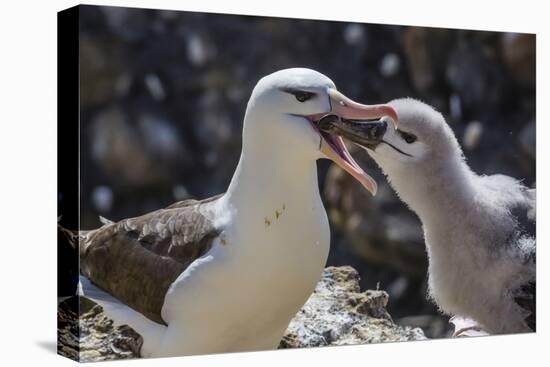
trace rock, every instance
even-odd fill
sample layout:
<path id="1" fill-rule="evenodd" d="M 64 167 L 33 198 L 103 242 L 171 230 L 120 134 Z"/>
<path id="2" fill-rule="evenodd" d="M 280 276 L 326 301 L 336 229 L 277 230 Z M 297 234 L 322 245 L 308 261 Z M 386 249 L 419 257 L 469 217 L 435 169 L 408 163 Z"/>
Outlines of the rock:
<path id="1" fill-rule="evenodd" d="M 360 291 L 358 271 L 348 266 L 326 268 L 318 285 L 306 303 L 291 322 L 278 348 L 295 348 L 334 345 L 346 345 L 427 339 L 421 329 L 401 326 L 395 324 L 386 309 L 389 297 L 386 292 L 379 290 Z M 101 306 L 86 297 L 74 297 L 67 299 L 60 303 L 58 309 L 58 354 L 82 362 L 100 361 L 120 359 L 139 358 L 139 352 L 143 342 L 142 337 L 127 325 L 113 327 L 113 321 L 106 317 Z"/>
<path id="2" fill-rule="evenodd" d="M 360 293 L 359 284 L 359 276 L 356 270 L 348 266 L 340 267 L 326 267 L 321 280 L 304 306 L 291 322 L 280 344 L 280 348 L 291 348 L 312 347 L 334 345 L 352 345 L 396 341 L 421 340 L 427 339 L 421 329 L 416 328 L 404 327 L 394 324 L 386 309 L 389 297 L 386 292 L 379 290 L 368 290 Z"/>
<path id="3" fill-rule="evenodd" d="M 486 95 L 488 86 L 487 79 L 485 72 L 483 59 L 479 52 L 470 47 L 461 45 L 452 53 L 451 58 L 446 70 L 446 78 L 449 85 L 457 92 L 464 104 L 468 106 L 478 101 L 482 101 L 484 95 Z"/>
<path id="4" fill-rule="evenodd" d="M 160 173 L 155 168 L 155 163 L 143 148 L 143 144 L 138 131 L 128 120 L 126 115 L 121 108 L 113 107 L 98 114 L 91 122 L 89 139 L 90 155 L 94 162 L 101 168 L 101 172 L 108 177 L 116 177 L 119 183 L 131 186 L 144 185 L 160 180 Z"/>
<path id="5" fill-rule="evenodd" d="M 526 126 L 524 126 L 520 133 L 519 138 L 519 142 L 520 146 L 524 152 L 528 154 L 534 161 L 536 157 L 536 124 L 534 120 L 529 122 Z"/>
<path id="6" fill-rule="evenodd" d="M 380 73 L 383 77 L 388 78 L 395 76 L 399 72 L 401 61 L 398 55 L 394 53 L 387 53 L 382 59 L 379 67 Z"/>
<path id="7" fill-rule="evenodd" d="M 92 191 L 92 201 L 97 211 L 101 213 L 109 212 L 111 210 L 113 201 L 113 193 L 110 187 L 104 185 L 100 185 L 95 187 Z"/>
<path id="8" fill-rule="evenodd" d="M 449 104 L 450 117 L 455 121 L 460 121 L 462 118 L 462 102 L 460 96 L 457 94 L 451 94 L 449 98 L 449 101 L 448 106 Z"/>
<path id="9" fill-rule="evenodd" d="M 364 25 L 355 23 L 353 23 L 346 26 L 344 30 L 344 39 L 346 43 L 350 45 L 355 46 L 361 43 L 365 42 L 365 37 L 366 39 Z"/>
<path id="10" fill-rule="evenodd" d="M 106 317 L 101 306 L 85 297 L 74 296 L 61 302 L 58 307 L 58 354 L 80 362 L 103 361 L 121 359 L 138 358 L 143 341 L 140 335 L 127 325 L 113 327 L 113 321 Z"/>
<path id="11" fill-rule="evenodd" d="M 99 104 L 106 100 L 110 100 L 114 99 L 117 93 L 117 82 L 122 74 L 124 76 L 124 66 L 118 61 L 121 57 L 121 46 L 115 42 L 107 42 L 103 39 L 94 39 L 83 35 L 80 39 L 80 65 L 81 74 L 80 102 L 85 106 L 91 106 Z"/>
<path id="12" fill-rule="evenodd" d="M 215 51 L 208 47 L 208 43 L 205 42 L 201 36 L 192 33 L 187 36 L 187 52 L 189 60 L 194 66 L 198 67 L 202 66 L 208 62 L 215 55 Z"/>
<path id="13" fill-rule="evenodd" d="M 435 88 L 443 73 L 446 62 L 447 51 L 450 47 L 450 38 L 451 32 L 446 29 L 431 29 L 419 27 L 407 27 L 403 33 L 402 38 L 402 47 L 405 54 L 409 72 L 412 78 L 412 82 L 417 91 L 427 93 Z"/>
<path id="14" fill-rule="evenodd" d="M 536 49 L 536 40 L 535 35 L 531 34 L 509 33 L 503 33 L 501 39 L 503 58 L 504 63 L 515 79 L 520 85 L 528 87 L 533 87 L 536 79 L 535 71 Z"/>
<path id="15" fill-rule="evenodd" d="M 191 165 L 190 151 L 180 137 L 174 123 L 165 117 L 151 112 L 133 115 L 126 110 L 117 106 L 106 109 L 99 113 L 91 120 L 89 138 L 90 156 L 105 176 L 114 182 L 131 188 L 152 186 L 161 184 L 172 178 L 171 174 L 177 169 L 184 170 Z M 154 93 L 162 93 L 158 91 Z"/>
<path id="16" fill-rule="evenodd" d="M 473 42 L 467 42 L 462 39 L 458 43 L 454 50 L 450 53 L 446 67 L 445 76 L 447 84 L 455 93 L 459 95 L 464 109 L 474 109 L 486 108 L 487 104 L 496 105 L 502 100 L 505 89 L 504 69 L 496 60 L 496 46 L 488 40 L 483 39 L 483 34 L 479 33 Z"/>
<path id="17" fill-rule="evenodd" d="M 462 142 L 463 147 L 467 150 L 473 150 L 478 146 L 482 136 L 483 132 L 483 124 L 478 121 L 471 121 L 466 127 L 463 136 Z"/>
<path id="18" fill-rule="evenodd" d="M 158 101 L 162 101 L 166 95 L 165 89 L 163 86 L 162 82 L 159 77 L 155 74 L 147 74 L 145 77 L 144 82 L 151 95 L 152 98 Z"/>
<path id="19" fill-rule="evenodd" d="M 441 317 L 430 315 L 416 315 L 400 318 L 395 321 L 400 325 L 421 328 L 425 334 L 429 338 L 433 338 L 450 337 L 452 334 L 452 328 L 447 319 Z"/>

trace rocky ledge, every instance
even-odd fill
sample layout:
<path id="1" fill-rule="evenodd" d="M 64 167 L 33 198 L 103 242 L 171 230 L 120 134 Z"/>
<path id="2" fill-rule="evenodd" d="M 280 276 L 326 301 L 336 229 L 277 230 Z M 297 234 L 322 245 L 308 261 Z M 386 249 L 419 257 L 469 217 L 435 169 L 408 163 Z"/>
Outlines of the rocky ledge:
<path id="1" fill-rule="evenodd" d="M 394 324 L 386 309 L 388 298 L 387 292 L 379 290 L 360 291 L 358 272 L 350 266 L 326 268 L 320 281 L 312 295 L 290 324 L 280 344 L 279 348 L 296 348 L 335 345 L 345 345 L 426 339 L 421 329 L 401 326 Z M 83 362 L 131 358 L 137 358 L 142 344 L 142 337 L 126 325 L 115 327 L 112 321 L 105 316 L 101 307 L 85 297 L 74 297 L 60 303 L 58 311 L 58 354 Z M 80 326 L 77 321 L 77 315 L 80 315 Z"/>
<path id="2" fill-rule="evenodd" d="M 326 267 L 321 280 L 307 302 L 291 322 L 280 344 L 280 348 L 294 348 L 336 345 L 355 345 L 359 344 L 427 339 L 421 329 L 417 328 L 404 327 L 394 324 L 386 309 L 389 297 L 385 291 L 377 290 L 368 290 L 360 293 L 359 276 L 356 270 L 348 265 L 340 267 Z"/>
<path id="3" fill-rule="evenodd" d="M 82 362 L 90 362 L 134 358 L 138 358 L 140 349 L 143 341 L 140 335 L 127 325 L 114 326 L 113 321 L 103 314 L 103 308 L 88 298 L 75 296 L 65 300 L 58 305 L 58 353 L 74 360 Z M 80 315 L 80 323 L 77 316 Z"/>

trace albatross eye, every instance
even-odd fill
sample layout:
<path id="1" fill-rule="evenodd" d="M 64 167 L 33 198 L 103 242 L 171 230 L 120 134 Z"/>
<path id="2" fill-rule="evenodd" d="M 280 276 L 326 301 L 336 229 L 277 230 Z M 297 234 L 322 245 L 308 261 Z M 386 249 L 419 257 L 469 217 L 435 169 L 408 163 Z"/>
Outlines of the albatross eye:
<path id="1" fill-rule="evenodd" d="M 404 139 L 407 144 L 411 144 L 417 141 L 417 137 L 415 135 L 401 131 L 398 131 L 400 136 Z"/>
<path id="2" fill-rule="evenodd" d="M 295 96 L 296 100 L 302 103 L 316 96 L 316 93 L 312 92 L 295 89 L 288 88 L 285 88 L 281 89 L 283 92 L 291 94 Z"/>
<path id="3" fill-rule="evenodd" d="M 302 103 L 310 99 L 314 96 L 315 96 L 315 93 L 304 91 L 294 91 L 292 94 L 295 96 L 296 100 Z"/>

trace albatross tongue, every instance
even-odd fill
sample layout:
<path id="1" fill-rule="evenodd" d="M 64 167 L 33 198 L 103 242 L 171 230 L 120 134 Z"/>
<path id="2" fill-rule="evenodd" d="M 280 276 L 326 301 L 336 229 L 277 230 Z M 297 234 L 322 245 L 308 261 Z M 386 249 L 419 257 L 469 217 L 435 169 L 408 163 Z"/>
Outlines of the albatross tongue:
<path id="1" fill-rule="evenodd" d="M 377 185 L 373 178 L 366 173 L 361 168 L 352 157 L 346 147 L 341 137 L 332 133 L 331 129 L 327 130 L 319 126 L 317 126 L 322 136 L 320 150 L 325 156 L 333 161 L 356 179 L 374 196 L 377 191 Z M 353 119 L 366 120 L 379 119 L 384 116 L 389 116 L 391 122 L 396 128 L 398 117 L 396 112 L 390 105 L 364 105 L 354 101 L 334 89 L 329 89 L 328 93 L 330 98 L 331 108 L 330 113 L 341 119 Z M 382 139 L 383 133 L 372 137 L 374 143 Z M 314 116 L 314 121 L 320 122 L 321 116 Z"/>
<path id="2" fill-rule="evenodd" d="M 375 195 L 377 191 L 377 185 L 374 179 L 369 176 L 355 161 L 350 154 L 341 137 L 325 132 L 321 132 L 322 136 L 320 150 L 323 154 L 341 167 L 356 179 L 373 195 Z"/>

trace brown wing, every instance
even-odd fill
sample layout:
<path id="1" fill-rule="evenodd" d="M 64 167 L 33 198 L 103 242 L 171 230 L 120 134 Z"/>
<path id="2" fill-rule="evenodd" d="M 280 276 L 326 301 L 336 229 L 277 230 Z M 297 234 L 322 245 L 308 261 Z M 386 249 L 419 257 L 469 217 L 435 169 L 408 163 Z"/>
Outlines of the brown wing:
<path id="1" fill-rule="evenodd" d="M 161 316 L 161 311 L 165 295 L 170 285 L 192 262 L 210 249 L 213 240 L 219 233 L 210 220 L 201 214 L 199 209 L 204 203 L 216 201 L 221 195 L 201 201 L 191 200 L 174 204 L 168 208 L 155 211 L 142 216 L 123 220 L 117 223 L 109 224 L 88 233 L 80 242 L 80 272 L 94 283 L 127 305 L 154 321 L 161 323 L 165 323 Z"/>
<path id="2" fill-rule="evenodd" d="M 223 193 L 211 197 L 206 199 L 201 200 L 189 199 L 177 202 L 172 204 L 165 209 L 171 209 L 184 207 L 194 205 L 200 203 L 204 204 L 205 203 L 212 202 L 222 197 L 224 195 Z"/>

